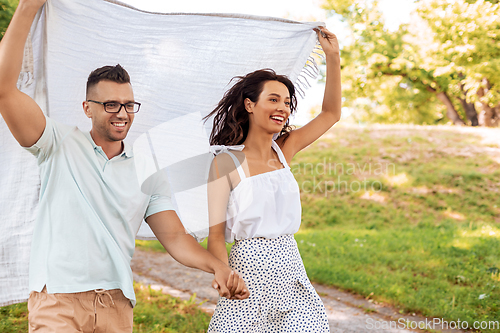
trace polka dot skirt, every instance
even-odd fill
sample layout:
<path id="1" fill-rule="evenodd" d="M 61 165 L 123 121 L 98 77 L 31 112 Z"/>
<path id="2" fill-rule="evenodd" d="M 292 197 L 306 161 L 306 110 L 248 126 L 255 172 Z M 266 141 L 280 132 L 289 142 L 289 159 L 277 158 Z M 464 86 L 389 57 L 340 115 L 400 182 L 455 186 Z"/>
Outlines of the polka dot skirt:
<path id="1" fill-rule="evenodd" d="M 231 250 L 229 258 L 229 265 L 236 271 L 242 275 L 251 294 L 247 300 L 231 300 L 220 297 L 207 332 L 228 333 L 245 332 L 266 333 L 329 332 L 329 326 L 323 303 L 308 279 L 293 235 L 285 235 L 274 239 L 260 238 L 253 238 L 236 241 Z"/>

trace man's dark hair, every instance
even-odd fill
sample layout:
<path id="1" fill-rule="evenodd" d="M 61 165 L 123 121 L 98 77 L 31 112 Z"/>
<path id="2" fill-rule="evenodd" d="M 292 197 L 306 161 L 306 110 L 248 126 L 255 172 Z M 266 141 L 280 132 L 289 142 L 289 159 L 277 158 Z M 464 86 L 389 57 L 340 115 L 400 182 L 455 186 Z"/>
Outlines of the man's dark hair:
<path id="1" fill-rule="evenodd" d="M 90 73 L 88 78 L 86 91 L 87 97 L 90 89 L 101 81 L 106 80 L 118 83 L 130 83 L 130 77 L 127 72 L 121 65 L 117 64 L 116 66 L 106 66 L 96 69 Z"/>

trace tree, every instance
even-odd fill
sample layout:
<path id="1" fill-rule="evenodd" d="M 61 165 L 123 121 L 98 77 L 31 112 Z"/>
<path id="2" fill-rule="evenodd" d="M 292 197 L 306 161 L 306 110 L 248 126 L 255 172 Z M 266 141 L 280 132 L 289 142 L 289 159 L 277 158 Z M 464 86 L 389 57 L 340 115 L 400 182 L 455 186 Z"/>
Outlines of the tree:
<path id="1" fill-rule="evenodd" d="M 475 103 L 487 103 L 493 110 L 500 100 L 495 99 L 497 87 L 500 83 L 497 70 L 495 75 L 485 70 L 485 62 L 496 64 L 500 47 L 498 41 L 491 47 L 491 39 L 500 36 L 492 37 L 487 31 L 498 31 L 498 5 L 481 0 L 476 2 L 435 0 L 422 1 L 418 2 L 418 9 L 409 25 L 401 25 L 397 31 L 389 31 L 384 24 L 384 18 L 379 9 L 377 1 L 365 0 L 327 0 L 323 7 L 333 13 L 338 14 L 349 27 L 351 32 L 350 42 L 342 51 L 344 90 L 347 106 L 365 109 L 365 118 L 376 121 L 420 123 L 437 123 L 447 118 L 455 124 L 460 125 L 467 123 L 475 126 L 479 123 Z M 457 25 L 462 24 L 456 16 L 446 14 L 442 8 L 451 7 L 454 11 L 477 10 L 488 18 L 481 23 L 484 34 L 478 33 L 475 42 L 483 48 L 487 42 L 489 49 L 481 51 L 490 55 L 477 60 L 476 66 L 463 55 L 458 57 L 450 50 L 454 47 L 459 47 L 455 52 L 469 47 L 469 41 L 457 42 L 461 30 L 452 29 Z M 481 19 L 471 13 L 462 20 L 472 24 Z M 437 19 L 433 15 L 439 15 L 443 26 L 442 30 L 437 31 L 435 23 Z M 463 64 L 458 62 L 457 58 L 468 60 Z M 486 77 L 488 83 L 483 83 Z M 457 39 L 450 39 L 450 35 Z"/>
<path id="2" fill-rule="evenodd" d="M 419 14 L 427 23 L 434 34 L 434 39 L 439 43 L 442 57 L 446 59 L 444 66 L 459 74 L 460 81 L 459 85 L 461 92 L 460 101 L 467 113 L 476 113 L 474 106 L 478 103 L 483 110 L 484 122 L 485 126 L 498 126 L 500 118 L 500 7 L 498 0 L 488 1 L 481 0 L 477 1 L 456 0 L 451 4 L 443 0 L 435 0 L 423 3 L 419 10 Z"/>

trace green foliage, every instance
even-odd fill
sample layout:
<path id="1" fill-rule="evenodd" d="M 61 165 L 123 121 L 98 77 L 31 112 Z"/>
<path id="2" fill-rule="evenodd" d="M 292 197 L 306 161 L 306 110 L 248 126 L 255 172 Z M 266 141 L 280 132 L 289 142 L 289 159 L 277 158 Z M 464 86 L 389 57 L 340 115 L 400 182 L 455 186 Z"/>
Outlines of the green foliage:
<path id="1" fill-rule="evenodd" d="M 343 96 L 347 98 L 345 105 L 366 111 L 359 115 L 354 115 L 361 121 L 426 123 L 435 123 L 443 117 L 442 113 L 427 111 L 436 109 L 437 102 L 423 81 L 429 84 L 433 81 L 431 73 L 421 68 L 416 46 L 407 44 L 403 39 L 408 33 L 407 28 L 403 26 L 395 32 L 388 31 L 384 25 L 384 18 L 377 6 L 377 2 L 365 1 L 351 1 L 347 3 L 339 0 L 330 0 L 324 7 L 340 15 L 352 30 L 351 43 L 343 48 L 342 53 L 343 81 Z M 433 83 L 436 88 L 438 83 Z"/>
<path id="2" fill-rule="evenodd" d="M 389 31 L 384 24 L 384 18 L 378 7 L 378 2 L 370 0 L 326 0 L 323 7 L 333 15 L 339 15 L 350 29 L 351 34 L 342 52 L 343 95 L 346 99 L 345 105 L 363 111 L 355 113 L 356 120 L 365 121 L 413 123 L 436 123 L 444 120 L 446 114 L 455 123 L 461 123 L 460 119 L 469 120 L 473 125 L 477 120 L 477 112 L 474 119 L 475 105 L 471 114 L 465 111 L 463 103 L 478 101 L 487 102 L 492 108 L 500 102 L 497 90 L 500 85 L 500 42 L 499 5 L 481 0 L 470 4 L 462 0 L 438 0 L 420 1 L 410 23 L 399 27 L 397 31 Z M 488 86 L 486 96 L 478 97 L 478 88 Z M 447 109 L 443 99 L 450 103 Z"/>
<path id="3" fill-rule="evenodd" d="M 20 0 L 0 0 L 0 41 L 3 36 L 8 26 L 16 8 L 19 1 Z"/>
<path id="4" fill-rule="evenodd" d="M 483 100 L 493 107 L 500 102 L 500 8 L 498 1 L 490 2 L 481 0 L 477 1 L 455 1 L 451 4 L 444 0 L 436 0 L 423 4 L 419 9 L 420 16 L 425 20 L 432 31 L 436 42 L 440 44 L 439 55 L 447 60 L 438 70 L 464 73 L 464 82 L 468 91 L 467 98 L 477 100 L 477 89 L 482 85 L 477 83 L 486 78 L 494 84 Z"/>

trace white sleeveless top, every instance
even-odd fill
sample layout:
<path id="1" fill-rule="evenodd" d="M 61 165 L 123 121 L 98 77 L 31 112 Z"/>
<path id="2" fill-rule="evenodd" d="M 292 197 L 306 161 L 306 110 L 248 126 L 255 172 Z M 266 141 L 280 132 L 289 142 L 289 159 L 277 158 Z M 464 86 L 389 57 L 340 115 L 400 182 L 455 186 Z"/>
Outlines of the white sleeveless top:
<path id="1" fill-rule="evenodd" d="M 231 191 L 227 208 L 225 238 L 227 243 L 231 243 L 235 240 L 239 240 L 257 237 L 276 238 L 283 235 L 296 233 L 299 229 L 301 221 L 301 208 L 299 187 L 289 167 L 279 146 L 273 140 L 272 147 L 276 152 L 284 168 L 248 177 L 245 174 L 240 162 L 230 150 L 242 150 L 245 146 L 212 146 L 211 150 L 215 155 L 224 152 L 231 156 L 236 166 L 241 182 Z"/>

